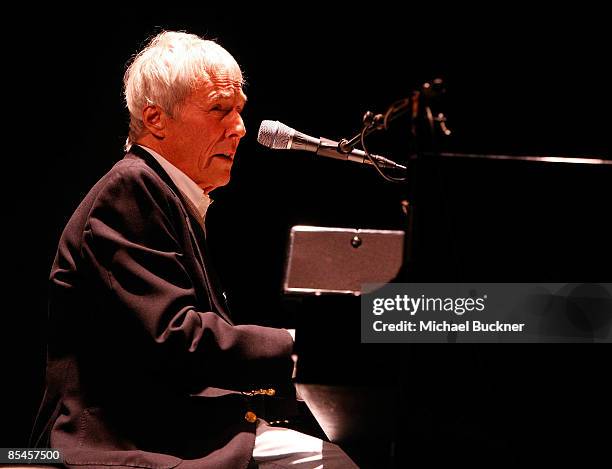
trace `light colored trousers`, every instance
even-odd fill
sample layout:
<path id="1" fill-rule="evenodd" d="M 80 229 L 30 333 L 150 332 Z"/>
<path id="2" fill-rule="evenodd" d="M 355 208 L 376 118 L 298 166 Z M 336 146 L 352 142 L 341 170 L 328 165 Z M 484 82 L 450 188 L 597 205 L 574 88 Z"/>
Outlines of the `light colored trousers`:
<path id="1" fill-rule="evenodd" d="M 353 469 L 359 467 L 336 445 L 322 440 L 290 429 L 269 426 L 264 420 L 259 419 L 256 430 L 256 436 L 253 457 L 261 469 L 278 469 L 282 468 L 299 469 Z"/>

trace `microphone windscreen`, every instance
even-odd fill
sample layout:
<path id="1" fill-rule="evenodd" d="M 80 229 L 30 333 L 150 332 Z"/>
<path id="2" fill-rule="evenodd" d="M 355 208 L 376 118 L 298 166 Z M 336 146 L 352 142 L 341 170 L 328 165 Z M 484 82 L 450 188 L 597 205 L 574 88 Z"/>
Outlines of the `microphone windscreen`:
<path id="1" fill-rule="evenodd" d="M 264 146 L 274 149 L 287 149 L 293 133 L 294 133 L 293 129 L 278 121 L 264 120 L 261 124 L 258 132 L 257 141 Z"/>

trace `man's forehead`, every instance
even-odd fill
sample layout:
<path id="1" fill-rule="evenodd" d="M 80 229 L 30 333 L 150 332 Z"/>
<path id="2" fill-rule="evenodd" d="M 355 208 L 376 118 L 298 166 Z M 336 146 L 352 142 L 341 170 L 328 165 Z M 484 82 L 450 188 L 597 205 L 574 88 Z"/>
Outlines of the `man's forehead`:
<path id="1" fill-rule="evenodd" d="M 221 76 L 217 75 L 207 80 L 201 82 L 199 86 L 197 86 L 194 92 L 194 96 L 199 96 L 200 99 L 205 99 L 209 101 L 225 101 L 237 99 L 242 101 L 246 101 L 246 95 L 242 89 L 243 83 L 241 75 L 239 76 L 233 76 L 227 75 Z"/>

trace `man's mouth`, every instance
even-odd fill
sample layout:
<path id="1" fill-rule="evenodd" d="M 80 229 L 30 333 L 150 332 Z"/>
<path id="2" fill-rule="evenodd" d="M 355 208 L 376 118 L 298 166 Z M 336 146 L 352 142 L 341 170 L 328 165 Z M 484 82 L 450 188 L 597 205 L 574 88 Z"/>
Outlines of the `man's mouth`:
<path id="1" fill-rule="evenodd" d="M 214 155 L 215 157 L 219 157 L 231 160 L 233 160 L 233 156 L 234 157 L 233 153 L 219 153 Z"/>

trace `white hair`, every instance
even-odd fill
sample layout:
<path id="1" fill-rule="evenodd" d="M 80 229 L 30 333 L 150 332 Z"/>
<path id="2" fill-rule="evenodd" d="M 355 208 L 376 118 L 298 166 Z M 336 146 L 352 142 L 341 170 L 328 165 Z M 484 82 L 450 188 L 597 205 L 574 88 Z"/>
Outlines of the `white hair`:
<path id="1" fill-rule="evenodd" d="M 211 40 L 205 40 L 195 35 L 182 32 L 164 31 L 150 40 L 146 47 L 133 58 L 124 75 L 124 92 L 126 104 L 130 114 L 129 134 L 125 146 L 127 151 L 143 132 L 142 110 L 148 105 L 158 105 L 172 117 L 179 106 L 198 84 L 209 81 L 219 68 L 233 68 L 242 76 L 239 66 L 234 59 L 223 47 Z"/>

